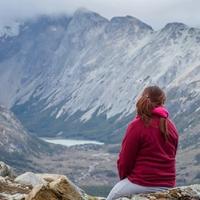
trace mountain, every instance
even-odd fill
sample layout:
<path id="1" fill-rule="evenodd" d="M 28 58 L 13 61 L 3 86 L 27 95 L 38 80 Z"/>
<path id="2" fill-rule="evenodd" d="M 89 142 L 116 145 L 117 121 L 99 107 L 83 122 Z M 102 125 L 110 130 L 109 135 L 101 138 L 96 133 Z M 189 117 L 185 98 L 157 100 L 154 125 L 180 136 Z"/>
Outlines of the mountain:
<path id="1" fill-rule="evenodd" d="M 18 32 L 9 35 L 1 30 L 0 45 L 0 103 L 13 111 L 28 130 L 33 134 L 43 136 L 93 139 L 111 143 L 119 142 L 127 124 L 134 116 L 134 105 L 138 95 L 145 86 L 152 84 L 157 84 L 164 88 L 168 96 L 167 106 L 180 131 L 184 135 L 191 135 L 192 140 L 186 138 L 182 144 L 186 147 L 193 141 L 199 140 L 199 135 L 198 123 L 200 119 L 200 92 L 200 29 L 191 27 L 181 23 L 170 23 L 160 30 L 156 31 L 140 20 L 132 16 L 114 17 L 109 20 L 91 11 L 84 9 L 79 9 L 71 16 L 43 16 L 18 24 Z"/>
<path id="2" fill-rule="evenodd" d="M 32 168 L 32 159 L 40 157 L 40 155 L 44 154 L 50 154 L 53 148 L 47 143 L 40 140 L 33 136 L 30 136 L 19 121 L 14 115 L 13 113 L 8 110 L 4 107 L 0 106 L 0 160 L 6 161 L 8 163 L 14 167 L 16 167 L 18 171 Z"/>

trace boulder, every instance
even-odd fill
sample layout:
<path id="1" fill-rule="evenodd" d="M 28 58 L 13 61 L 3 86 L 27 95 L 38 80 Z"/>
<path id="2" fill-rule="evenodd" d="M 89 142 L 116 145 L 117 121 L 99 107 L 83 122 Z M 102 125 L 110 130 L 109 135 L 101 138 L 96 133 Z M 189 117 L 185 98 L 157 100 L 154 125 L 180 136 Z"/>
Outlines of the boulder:
<path id="1" fill-rule="evenodd" d="M 15 182 L 20 183 L 18 184 L 28 185 L 34 187 L 38 185 L 42 185 L 47 183 L 43 178 L 38 175 L 31 172 L 27 172 L 23 174 L 18 176 L 18 177 L 15 178 Z"/>
<path id="2" fill-rule="evenodd" d="M 60 200 L 58 199 L 67 200 L 83 200 L 88 199 L 87 195 L 83 192 L 77 187 L 68 180 L 66 176 L 57 176 L 57 179 L 53 179 L 55 178 L 55 175 L 51 176 L 52 175 L 45 175 L 46 180 L 50 180 L 49 181 L 47 184 L 43 185 L 38 185 L 32 189 L 32 190 L 27 197 L 26 200 L 42 200 L 46 199 L 51 200 Z"/>
<path id="3" fill-rule="evenodd" d="M 0 176 L 4 177 L 9 176 L 10 177 L 14 177 L 14 172 L 12 168 L 8 165 L 7 166 L 4 162 L 0 161 Z"/>
<path id="4" fill-rule="evenodd" d="M 82 194 L 80 190 L 78 190 L 78 188 L 72 184 L 71 183 L 66 177 L 62 177 L 58 179 L 54 181 L 53 181 L 49 184 L 49 188 L 57 194 L 62 194 L 62 198 L 63 200 L 67 199 L 66 200 L 72 199 L 76 200 L 75 199 L 79 200 L 77 199 L 83 199 L 82 196 Z"/>

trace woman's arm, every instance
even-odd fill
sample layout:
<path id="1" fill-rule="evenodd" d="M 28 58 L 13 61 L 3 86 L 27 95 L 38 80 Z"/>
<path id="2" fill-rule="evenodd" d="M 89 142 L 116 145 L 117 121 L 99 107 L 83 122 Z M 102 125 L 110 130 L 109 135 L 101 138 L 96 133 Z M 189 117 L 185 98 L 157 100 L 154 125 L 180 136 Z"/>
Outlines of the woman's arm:
<path id="1" fill-rule="evenodd" d="M 140 130 L 137 122 L 134 121 L 129 124 L 124 137 L 122 144 L 121 149 L 117 163 L 118 170 L 119 176 L 121 180 L 127 177 L 131 172 L 134 166 L 138 151 L 140 147 Z"/>

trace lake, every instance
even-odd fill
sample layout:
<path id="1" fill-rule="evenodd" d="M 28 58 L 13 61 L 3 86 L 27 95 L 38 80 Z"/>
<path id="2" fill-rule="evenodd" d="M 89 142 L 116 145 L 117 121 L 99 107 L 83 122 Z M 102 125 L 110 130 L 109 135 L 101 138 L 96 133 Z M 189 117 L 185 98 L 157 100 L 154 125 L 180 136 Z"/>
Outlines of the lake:
<path id="1" fill-rule="evenodd" d="M 83 140 L 67 139 L 63 139 L 47 138 L 39 138 L 45 141 L 50 143 L 63 145 L 65 146 L 69 146 L 67 147 L 72 146 L 79 145 L 90 144 L 103 145 L 104 143 L 96 141 L 90 140 Z"/>

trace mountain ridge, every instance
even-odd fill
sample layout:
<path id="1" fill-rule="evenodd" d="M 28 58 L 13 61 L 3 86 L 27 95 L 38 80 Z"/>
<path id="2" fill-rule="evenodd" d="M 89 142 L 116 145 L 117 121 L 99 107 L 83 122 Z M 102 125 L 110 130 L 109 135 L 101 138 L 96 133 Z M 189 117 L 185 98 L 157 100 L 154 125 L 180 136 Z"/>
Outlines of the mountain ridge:
<path id="1" fill-rule="evenodd" d="M 79 10 L 71 17 L 67 18 L 60 23 L 45 19 L 41 22 L 36 20 L 32 26 L 31 21 L 23 34 L 10 40 L 14 42 L 4 41 L 1 52 L 6 48 L 8 53 L 12 52 L 12 57 L 0 53 L 0 76 L 3 85 L 0 89 L 0 102 L 10 107 L 23 123 L 28 130 L 40 136 L 56 136 L 59 132 L 64 137 L 68 137 L 92 139 L 98 139 L 105 142 L 119 142 L 127 124 L 134 116 L 134 104 L 139 93 L 147 85 L 157 84 L 164 88 L 169 96 L 167 104 L 173 119 L 179 124 L 178 128 L 182 131 L 190 125 L 187 119 L 183 119 L 188 123 L 182 124 L 178 122 L 183 116 L 180 109 L 184 104 L 179 105 L 179 98 L 186 98 L 186 113 L 196 113 L 191 119 L 199 119 L 198 110 L 193 112 L 192 103 L 198 102 L 198 89 L 197 82 L 192 84 L 192 78 L 198 81 L 199 67 L 200 62 L 199 57 L 200 29 L 191 28 L 181 23 L 169 23 L 161 30 L 155 31 L 148 25 L 133 17 L 117 17 L 107 20 L 94 12 Z M 197 94 L 190 104 L 191 91 Z M 134 27 L 129 25 L 135 21 Z M 192 126 L 197 126 L 195 121 Z M 186 88 L 188 84 L 190 89 Z M 185 95 L 182 90 L 186 91 Z"/>

